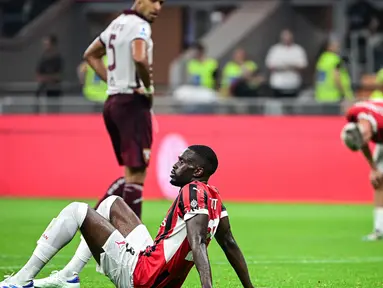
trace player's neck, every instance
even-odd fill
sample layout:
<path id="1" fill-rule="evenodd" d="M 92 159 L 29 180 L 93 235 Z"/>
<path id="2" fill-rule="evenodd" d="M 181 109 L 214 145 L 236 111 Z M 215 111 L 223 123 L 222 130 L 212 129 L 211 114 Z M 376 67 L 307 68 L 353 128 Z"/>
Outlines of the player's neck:
<path id="1" fill-rule="evenodd" d="M 201 182 L 205 184 L 208 184 L 208 179 L 193 179 L 192 182 L 196 181 Z"/>

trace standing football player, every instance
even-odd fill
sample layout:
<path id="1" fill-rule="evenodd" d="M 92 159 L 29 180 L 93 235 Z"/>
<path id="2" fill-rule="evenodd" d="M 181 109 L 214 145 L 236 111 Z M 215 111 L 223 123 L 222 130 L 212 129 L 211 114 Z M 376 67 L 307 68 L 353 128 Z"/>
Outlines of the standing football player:
<path id="1" fill-rule="evenodd" d="M 371 241 L 381 240 L 383 237 L 383 102 L 375 101 L 363 101 L 355 104 L 347 111 L 346 116 L 348 122 L 342 130 L 341 137 L 346 146 L 353 151 L 361 151 L 369 164 L 371 169 L 370 176 L 371 183 L 375 191 L 374 196 L 374 231 L 370 234 L 364 237 L 364 240 Z M 369 147 L 369 142 L 375 143 L 376 145 L 374 153 L 372 153 Z"/>
<path id="2" fill-rule="evenodd" d="M 152 74 L 153 52 L 153 42 L 151 36 L 151 23 L 156 19 L 160 12 L 164 1 L 160 0 L 136 0 L 131 10 L 127 10 L 114 20 L 88 48 L 83 57 L 94 70 L 108 85 L 108 98 L 105 103 L 103 114 L 105 124 L 111 140 L 118 163 L 125 168 L 124 179 L 119 178 L 112 183 L 111 187 L 97 205 L 110 196 L 115 195 L 122 197 L 137 216 L 141 219 L 143 185 L 146 177 L 146 169 L 149 162 L 152 143 L 152 125 L 151 114 L 152 98 L 154 91 Z M 35 287 L 47 288 L 52 287 L 79 287 L 79 280 L 78 275 L 91 257 L 91 253 L 83 238 L 74 256 L 63 270 L 53 273 L 49 277 L 35 281 Z M 108 59 L 108 66 L 105 67 L 102 57 L 106 54 Z"/>

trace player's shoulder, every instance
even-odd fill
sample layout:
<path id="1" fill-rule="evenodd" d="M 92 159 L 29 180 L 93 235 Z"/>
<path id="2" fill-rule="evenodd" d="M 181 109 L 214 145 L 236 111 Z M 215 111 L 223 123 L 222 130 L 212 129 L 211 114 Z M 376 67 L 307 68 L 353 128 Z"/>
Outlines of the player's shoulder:
<path id="1" fill-rule="evenodd" d="M 134 13 L 127 13 L 123 14 L 123 21 L 130 26 L 137 26 L 144 27 L 147 29 L 151 29 L 151 26 L 149 22 L 140 16 Z"/>
<path id="2" fill-rule="evenodd" d="M 185 193 L 191 191 L 189 190 L 194 190 L 196 191 L 201 190 L 205 190 L 206 188 L 206 184 L 202 182 L 198 181 L 193 181 L 189 183 L 182 187 L 181 192 Z"/>
<path id="3" fill-rule="evenodd" d="M 218 188 L 209 184 L 207 184 L 203 182 L 197 181 L 193 181 L 184 186 L 181 190 L 181 193 L 185 194 L 186 193 L 190 194 L 191 193 L 195 193 L 203 195 L 205 194 L 208 196 L 213 196 L 218 195 L 219 199 L 220 198 L 220 194 Z"/>

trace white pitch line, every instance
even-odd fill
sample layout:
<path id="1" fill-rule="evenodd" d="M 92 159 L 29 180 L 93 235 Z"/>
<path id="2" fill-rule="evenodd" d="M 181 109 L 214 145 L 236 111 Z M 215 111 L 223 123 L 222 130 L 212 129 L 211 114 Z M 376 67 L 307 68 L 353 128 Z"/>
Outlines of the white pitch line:
<path id="1" fill-rule="evenodd" d="M 272 265 L 272 264 L 276 265 L 281 264 L 350 264 L 357 263 L 355 264 L 368 263 L 383 263 L 383 257 L 352 257 L 354 258 L 334 259 L 298 259 L 274 260 L 258 260 L 260 261 L 253 260 L 247 261 L 247 265 Z M 15 266 L 0 266 L 0 270 L 10 270 L 19 269 L 22 267 L 14 265 Z M 212 265 L 229 265 L 228 261 L 212 261 Z M 1 255 L 2 258 L 14 259 L 15 257 L 11 255 Z M 88 269 L 93 268 L 93 269 L 97 266 L 92 263 L 85 266 Z M 47 267 L 54 268 L 62 268 L 58 265 L 49 265 L 48 263 Z M 3 257 L 8 256 L 10 257 Z"/>

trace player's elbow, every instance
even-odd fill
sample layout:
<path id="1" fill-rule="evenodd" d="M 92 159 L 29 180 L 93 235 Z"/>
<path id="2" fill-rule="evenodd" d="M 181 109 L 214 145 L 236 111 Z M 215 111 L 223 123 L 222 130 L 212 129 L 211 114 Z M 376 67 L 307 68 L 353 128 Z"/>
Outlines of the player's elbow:
<path id="1" fill-rule="evenodd" d="M 145 57 L 141 55 L 134 55 L 133 58 L 134 61 L 137 66 L 141 66 L 146 65 L 146 57 Z"/>
<path id="2" fill-rule="evenodd" d="M 92 60 L 97 58 L 94 52 L 93 54 L 92 52 L 88 50 L 84 52 L 83 56 L 83 60 L 87 62 L 89 65 L 89 62 L 93 61 Z"/>
<path id="3" fill-rule="evenodd" d="M 91 57 L 90 53 L 86 52 L 83 54 L 83 60 L 87 62 L 88 64 L 89 62 Z"/>

